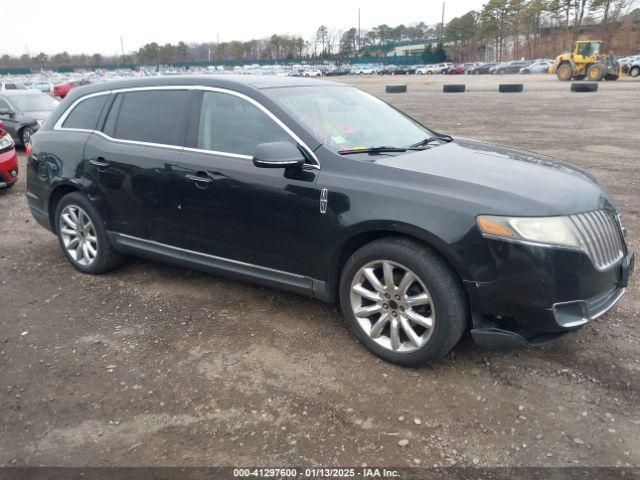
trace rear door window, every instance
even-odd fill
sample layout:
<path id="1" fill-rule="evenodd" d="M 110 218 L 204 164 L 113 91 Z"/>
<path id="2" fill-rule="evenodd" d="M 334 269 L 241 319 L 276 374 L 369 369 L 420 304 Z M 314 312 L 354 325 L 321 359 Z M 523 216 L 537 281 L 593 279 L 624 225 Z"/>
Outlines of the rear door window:
<path id="1" fill-rule="evenodd" d="M 95 129 L 102 110 L 108 98 L 108 95 L 101 95 L 95 97 L 89 98 L 77 104 L 65 120 L 62 126 L 64 128 L 91 130 Z"/>
<path id="2" fill-rule="evenodd" d="M 180 146 L 184 144 L 185 122 L 188 94 L 186 90 L 155 90 L 151 91 L 128 92 L 118 94 L 111 108 L 104 127 L 104 132 L 116 139 L 129 140 L 156 144 Z"/>

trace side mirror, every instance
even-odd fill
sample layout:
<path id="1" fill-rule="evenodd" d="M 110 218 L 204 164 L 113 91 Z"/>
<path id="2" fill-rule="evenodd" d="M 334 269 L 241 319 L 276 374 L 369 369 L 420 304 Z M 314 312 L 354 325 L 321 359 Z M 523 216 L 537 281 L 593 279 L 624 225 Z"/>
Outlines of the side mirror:
<path id="1" fill-rule="evenodd" d="M 253 162 L 256 167 L 265 168 L 299 168 L 303 166 L 305 162 L 305 158 L 297 145 L 289 142 L 271 142 L 259 144 L 256 148 L 253 158 Z"/>
<path id="2" fill-rule="evenodd" d="M 11 110 L 7 108 L 0 108 L 0 115 L 7 115 L 12 116 L 14 112 Z"/>

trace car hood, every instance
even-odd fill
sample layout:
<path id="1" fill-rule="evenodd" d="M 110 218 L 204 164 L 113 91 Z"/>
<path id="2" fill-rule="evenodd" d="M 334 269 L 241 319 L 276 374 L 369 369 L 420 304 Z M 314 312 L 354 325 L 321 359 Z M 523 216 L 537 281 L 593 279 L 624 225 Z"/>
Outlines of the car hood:
<path id="1" fill-rule="evenodd" d="M 419 182 L 421 186 L 433 192 L 433 188 L 444 188 L 442 195 L 456 197 L 460 200 L 478 205 L 479 213 L 490 213 L 512 215 L 563 215 L 614 207 L 607 193 L 590 174 L 566 162 L 544 155 L 486 142 L 457 139 L 453 142 L 397 156 L 378 156 L 374 164 L 415 172 L 410 182 Z"/>

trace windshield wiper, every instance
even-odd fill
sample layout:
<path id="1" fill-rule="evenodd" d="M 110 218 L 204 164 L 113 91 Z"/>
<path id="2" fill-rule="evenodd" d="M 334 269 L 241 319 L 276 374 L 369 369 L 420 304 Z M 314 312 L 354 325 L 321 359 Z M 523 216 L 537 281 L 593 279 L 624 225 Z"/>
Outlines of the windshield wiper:
<path id="1" fill-rule="evenodd" d="M 435 141 L 442 140 L 448 142 L 450 142 L 454 140 L 451 136 L 434 132 L 435 134 L 434 136 L 428 137 L 412 145 L 411 146 L 410 148 L 425 146 Z"/>
<path id="2" fill-rule="evenodd" d="M 409 149 L 402 147 L 382 146 L 375 147 L 359 148 L 347 149 L 337 152 L 341 155 L 345 155 L 363 153 L 371 153 L 369 154 L 382 153 L 405 152 Z"/>

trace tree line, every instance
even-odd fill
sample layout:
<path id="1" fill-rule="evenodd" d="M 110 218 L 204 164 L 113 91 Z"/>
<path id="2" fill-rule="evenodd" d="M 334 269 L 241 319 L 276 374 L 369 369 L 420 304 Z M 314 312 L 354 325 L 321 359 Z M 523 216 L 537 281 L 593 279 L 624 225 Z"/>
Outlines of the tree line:
<path id="1" fill-rule="evenodd" d="M 309 60 L 330 59 L 339 56 L 385 55 L 388 50 L 387 46 L 402 42 L 424 42 L 429 44 L 424 53 L 430 53 L 432 44 L 438 41 L 438 48 L 446 47 L 447 56 L 456 61 L 491 60 L 499 61 L 523 57 L 532 58 L 554 56 L 567 48 L 580 35 L 597 35 L 619 54 L 637 53 L 640 46 L 640 9 L 632 9 L 640 0 L 489 0 L 480 9 L 452 19 L 443 28 L 441 24 L 428 25 L 423 22 L 391 26 L 384 24 L 359 31 L 355 26 L 342 30 L 321 25 L 310 38 L 275 34 L 268 38 L 245 41 L 164 44 L 148 43 L 134 52 L 124 55 L 72 55 L 66 52 L 49 55 L 43 52 L 33 55 L 27 54 L 17 57 L 5 54 L 0 57 L 0 67 L 40 67 L 120 65 L 132 64 L 161 65 L 194 62 L 207 62 L 305 59 Z"/>
<path id="2" fill-rule="evenodd" d="M 640 9 L 632 9 L 638 4 L 638 0 L 490 0 L 480 9 L 452 19 L 445 27 L 444 38 L 448 45 L 449 56 L 456 61 L 490 60 L 497 61 L 526 58 L 554 57 L 558 54 L 569 49 L 577 38 L 603 39 L 606 48 L 622 55 L 640 53 Z"/>

